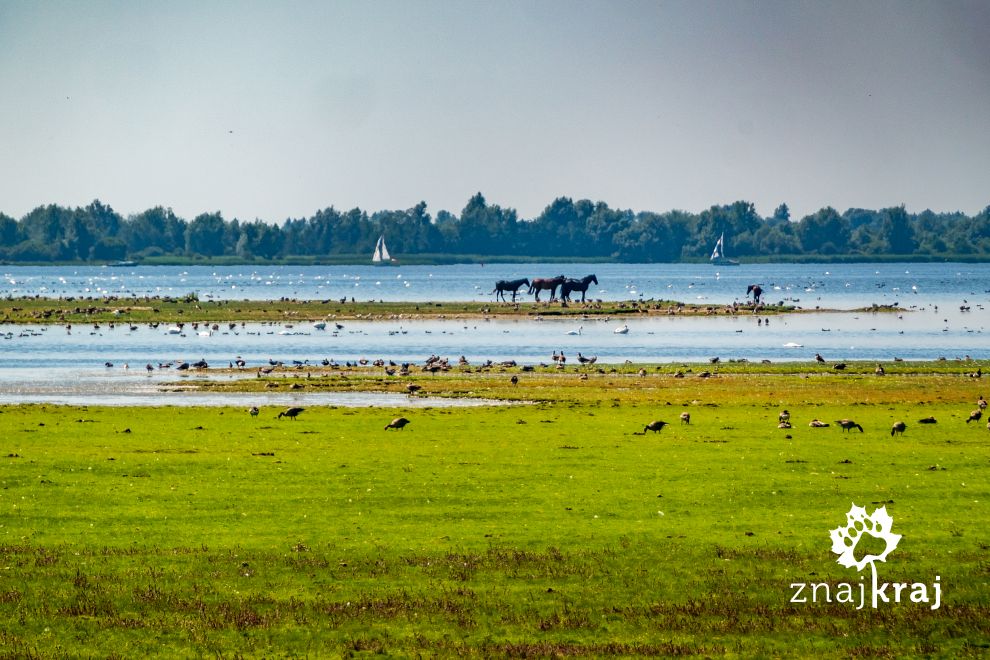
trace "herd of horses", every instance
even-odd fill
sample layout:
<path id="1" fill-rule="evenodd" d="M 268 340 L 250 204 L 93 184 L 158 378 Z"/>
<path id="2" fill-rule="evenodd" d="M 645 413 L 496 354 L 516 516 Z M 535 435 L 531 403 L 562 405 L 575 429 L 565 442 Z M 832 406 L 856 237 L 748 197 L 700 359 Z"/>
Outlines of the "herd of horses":
<path id="1" fill-rule="evenodd" d="M 550 303 L 556 299 L 557 288 L 560 287 L 560 301 L 569 302 L 571 293 L 576 292 L 581 292 L 581 302 L 584 303 L 590 283 L 599 284 L 596 275 L 590 274 L 580 279 L 567 278 L 563 275 L 551 278 L 536 278 L 532 280 L 525 278 L 514 280 L 498 280 L 493 291 L 497 300 L 505 301 L 505 292 L 510 292 L 513 304 L 518 294 L 518 290 L 524 285 L 528 286 L 527 295 L 535 294 L 535 300 L 540 303 L 540 291 L 550 290 Z M 755 305 L 759 305 L 763 290 L 759 284 L 750 284 L 747 289 L 747 297 L 752 294 Z"/>
<path id="2" fill-rule="evenodd" d="M 540 291 L 550 290 L 550 302 L 556 300 L 558 286 L 560 290 L 560 300 L 566 302 L 571 300 L 570 295 L 574 292 L 581 292 L 581 303 L 585 302 L 586 293 L 591 283 L 598 284 L 597 275 L 591 274 L 579 279 L 568 278 L 563 275 L 551 278 L 535 278 L 531 280 L 527 278 L 523 278 L 516 280 L 497 280 L 494 291 L 497 300 L 505 301 L 505 292 L 511 292 L 512 302 L 515 302 L 518 291 L 524 285 L 528 286 L 527 295 L 535 294 L 535 300 L 540 303 Z"/>

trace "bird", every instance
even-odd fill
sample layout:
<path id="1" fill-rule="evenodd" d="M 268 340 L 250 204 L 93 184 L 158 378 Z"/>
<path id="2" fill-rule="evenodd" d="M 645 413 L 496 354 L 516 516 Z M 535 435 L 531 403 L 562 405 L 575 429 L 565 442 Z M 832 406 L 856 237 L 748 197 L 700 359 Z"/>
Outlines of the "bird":
<path id="1" fill-rule="evenodd" d="M 809 427 L 816 428 L 825 428 L 831 426 L 827 423 L 821 421 L 816 418 L 809 422 Z"/>
<path id="2" fill-rule="evenodd" d="M 518 376 L 516 375 L 512 375 L 510 379 L 511 384 L 513 385 L 517 385 L 518 383 Z"/>
<path id="3" fill-rule="evenodd" d="M 644 429 L 644 433 L 648 431 L 661 432 L 662 428 L 669 424 L 667 422 L 661 421 L 653 421 L 647 424 Z"/>
<path id="4" fill-rule="evenodd" d="M 841 362 L 833 365 L 833 369 L 836 370 L 843 370 L 847 367 L 846 363 L 841 363 Z"/>
<path id="5" fill-rule="evenodd" d="M 384 427 L 385 431 L 391 428 L 401 430 L 411 421 L 404 417 L 398 417 Z"/>
<path id="6" fill-rule="evenodd" d="M 622 326 L 614 329 L 613 332 L 615 334 L 627 334 L 629 331 L 628 325 L 626 324 L 625 324 Z"/>
<path id="7" fill-rule="evenodd" d="M 919 424 L 936 424 L 937 422 L 936 418 L 932 416 L 928 416 L 930 417 L 923 418 L 919 420 L 918 421 Z"/>
<path id="8" fill-rule="evenodd" d="M 790 415 L 789 411 L 785 409 L 780 412 L 778 417 L 778 421 L 783 422 L 783 421 L 787 421 L 790 419 Z"/>
<path id="9" fill-rule="evenodd" d="M 778 428 L 783 429 L 790 429 L 792 428 L 792 424 L 788 421 L 784 420 L 786 421 L 782 421 L 778 424 Z"/>
<path id="10" fill-rule="evenodd" d="M 680 414 L 680 419 L 682 424 L 690 424 L 690 413 L 685 411 Z"/>
<path id="11" fill-rule="evenodd" d="M 252 406 L 248 411 L 251 416 L 257 416 L 260 412 L 258 407 L 256 406 Z"/>
<path id="12" fill-rule="evenodd" d="M 815 358 L 818 363 L 825 363 L 825 359 L 819 354 L 821 353 L 815 353 Z"/>
<path id="13" fill-rule="evenodd" d="M 594 364 L 597 360 L 597 355 L 589 358 L 584 356 L 578 351 L 577 357 L 578 355 L 578 361 L 582 364 Z"/>
<path id="14" fill-rule="evenodd" d="M 576 330 L 573 329 L 566 332 L 567 335 L 580 335 L 582 334 L 583 326 L 579 326 Z"/>
<path id="15" fill-rule="evenodd" d="M 853 428 L 858 428 L 862 432 L 864 432 L 862 426 L 855 422 L 849 419 L 843 419 L 841 420 L 837 420 L 834 422 L 843 428 L 843 432 L 849 431 Z"/>
<path id="16" fill-rule="evenodd" d="M 972 421 L 979 421 L 982 416 L 982 410 L 976 409 L 971 412 L 966 422 L 967 424 Z"/>
<path id="17" fill-rule="evenodd" d="M 406 386 L 406 388 L 410 395 L 413 395 L 423 387 L 416 384 L 411 383 Z"/>
<path id="18" fill-rule="evenodd" d="M 291 407 L 286 410 L 279 413 L 278 418 L 282 418 L 283 416 L 291 418 L 294 420 L 300 413 L 304 411 L 304 408 L 300 407 Z"/>
<path id="19" fill-rule="evenodd" d="M 987 402 L 981 393 L 977 402 L 977 407 L 984 411 L 987 407 Z"/>
<path id="20" fill-rule="evenodd" d="M 906 428 L 906 424 L 903 421 L 899 421 L 894 423 L 891 429 L 891 437 L 898 433 L 903 434 Z"/>
<path id="21" fill-rule="evenodd" d="M 875 370 L 875 375 L 880 376 L 884 376 L 885 374 L 885 370 L 883 366 L 879 363 L 877 363 Z"/>

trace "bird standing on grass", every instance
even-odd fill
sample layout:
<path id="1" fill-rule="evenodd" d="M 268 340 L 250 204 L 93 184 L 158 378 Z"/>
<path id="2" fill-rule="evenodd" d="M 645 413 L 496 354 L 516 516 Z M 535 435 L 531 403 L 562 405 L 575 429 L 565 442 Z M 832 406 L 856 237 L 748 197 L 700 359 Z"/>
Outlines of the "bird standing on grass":
<path id="1" fill-rule="evenodd" d="M 392 429 L 402 430 L 410 421 L 404 417 L 398 417 L 384 427 L 385 430 Z"/>
<path id="2" fill-rule="evenodd" d="M 898 433 L 903 434 L 906 428 L 906 424 L 903 421 L 899 421 L 894 423 L 891 429 L 891 437 Z"/>
<path id="3" fill-rule="evenodd" d="M 979 421 L 982 416 L 982 409 L 976 409 L 971 412 L 966 422 L 967 424 L 972 421 Z"/>
<path id="4" fill-rule="evenodd" d="M 668 424 L 663 421 L 653 421 L 646 425 L 644 429 L 644 433 L 647 431 L 653 431 L 657 433 L 661 431 L 663 427 L 664 427 Z"/>
<path id="5" fill-rule="evenodd" d="M 258 407 L 256 406 L 252 406 L 248 411 L 251 416 L 258 416 L 258 415 L 260 411 Z"/>
<path id="6" fill-rule="evenodd" d="M 279 413 L 278 418 L 288 417 L 294 420 L 300 413 L 304 411 L 304 408 L 300 407 L 291 407 L 286 410 Z"/>
<path id="7" fill-rule="evenodd" d="M 848 419 L 843 419 L 841 420 L 837 420 L 834 422 L 843 428 L 843 432 L 849 431 L 854 428 L 858 428 L 862 432 L 864 432 L 862 426 L 852 420 Z"/>

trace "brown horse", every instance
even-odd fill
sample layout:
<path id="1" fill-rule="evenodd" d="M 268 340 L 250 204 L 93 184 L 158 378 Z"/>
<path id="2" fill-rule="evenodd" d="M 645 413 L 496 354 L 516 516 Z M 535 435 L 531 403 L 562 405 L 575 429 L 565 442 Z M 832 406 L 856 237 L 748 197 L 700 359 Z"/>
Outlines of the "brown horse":
<path id="1" fill-rule="evenodd" d="M 590 274 L 579 280 L 575 279 L 566 279 L 561 286 L 561 292 L 560 297 L 562 301 L 569 301 L 571 291 L 581 291 L 581 302 L 585 303 L 585 296 L 591 281 L 598 285 L 598 280 L 594 274 Z"/>
<path id="2" fill-rule="evenodd" d="M 528 293 L 535 293 L 535 298 L 538 303 L 540 300 L 539 295 L 541 290 L 545 289 L 550 290 L 551 294 L 550 301 L 555 300 L 557 287 L 563 284 L 566 279 L 563 274 L 553 278 L 536 278 L 531 281 Z"/>

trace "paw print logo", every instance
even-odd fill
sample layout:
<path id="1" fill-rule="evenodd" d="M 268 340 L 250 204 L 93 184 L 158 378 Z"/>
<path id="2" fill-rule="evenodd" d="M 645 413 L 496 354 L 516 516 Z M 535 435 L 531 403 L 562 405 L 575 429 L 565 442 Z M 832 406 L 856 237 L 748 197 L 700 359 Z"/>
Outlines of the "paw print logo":
<path id="1" fill-rule="evenodd" d="M 873 514 L 868 516 L 865 508 L 853 504 L 847 515 L 847 525 L 830 531 L 832 542 L 832 552 L 840 556 L 836 562 L 845 567 L 855 567 L 859 572 L 869 563 L 875 571 L 874 561 L 885 561 L 888 554 L 896 548 L 901 536 L 890 532 L 893 520 L 887 513 L 884 506 L 874 510 Z M 885 548 L 881 554 L 868 554 L 858 561 L 855 556 L 855 548 L 864 534 L 885 541 Z"/>

